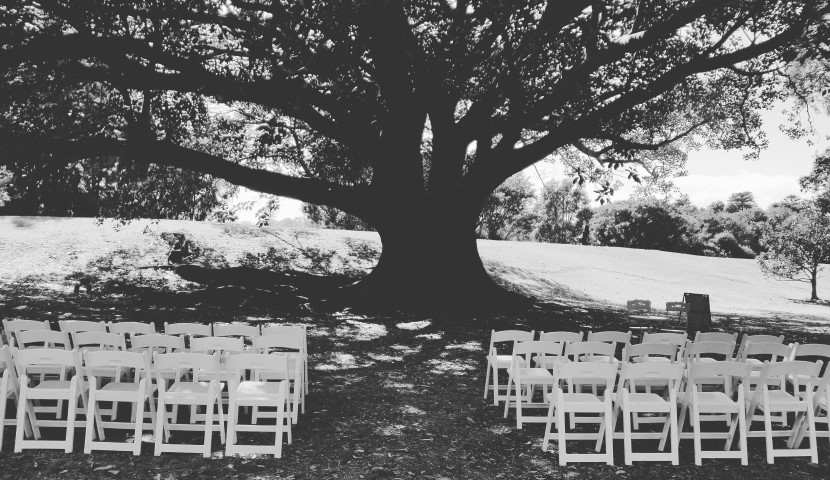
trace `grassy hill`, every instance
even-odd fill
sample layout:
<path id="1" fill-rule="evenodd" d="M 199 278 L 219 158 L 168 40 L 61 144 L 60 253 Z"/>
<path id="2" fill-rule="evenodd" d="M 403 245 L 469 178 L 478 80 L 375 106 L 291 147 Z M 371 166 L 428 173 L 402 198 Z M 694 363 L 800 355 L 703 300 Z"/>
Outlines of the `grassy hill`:
<path id="1" fill-rule="evenodd" d="M 123 225 L 108 221 L 100 225 L 88 218 L 0 217 L 0 288 L 11 283 L 33 283 L 48 289 L 71 289 L 73 279 L 89 275 L 94 281 L 149 285 L 158 288 L 177 290 L 194 286 L 168 270 L 141 268 L 165 264 L 174 233 L 184 233 L 200 251 L 196 262 L 209 267 L 246 266 L 277 269 L 289 268 L 314 273 L 335 273 L 356 276 L 369 271 L 375 263 L 382 247 L 376 233 L 314 229 L 258 228 L 247 225 L 181 221 L 138 221 Z M 812 304 L 803 300 L 809 297 L 808 284 L 765 279 L 754 260 L 713 258 L 637 249 L 514 242 L 500 242 L 480 240 L 479 249 L 488 269 L 500 282 L 541 300 L 570 304 L 589 302 L 621 307 L 628 298 L 648 298 L 657 306 L 681 299 L 684 292 L 709 293 L 713 311 L 718 313 L 830 320 L 830 306 Z M 819 279 L 819 297 L 830 298 L 830 271 Z"/>

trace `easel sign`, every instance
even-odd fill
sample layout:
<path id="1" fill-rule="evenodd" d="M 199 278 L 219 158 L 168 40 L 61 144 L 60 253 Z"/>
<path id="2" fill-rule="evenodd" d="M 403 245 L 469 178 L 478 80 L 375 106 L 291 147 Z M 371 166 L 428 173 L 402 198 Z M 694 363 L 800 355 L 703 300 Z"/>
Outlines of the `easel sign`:
<path id="1" fill-rule="evenodd" d="M 711 329 L 712 323 L 709 296 L 706 294 L 688 293 L 684 293 L 683 302 L 689 304 L 689 309 L 687 319 L 687 332 L 691 334 L 698 330 L 704 332 Z"/>

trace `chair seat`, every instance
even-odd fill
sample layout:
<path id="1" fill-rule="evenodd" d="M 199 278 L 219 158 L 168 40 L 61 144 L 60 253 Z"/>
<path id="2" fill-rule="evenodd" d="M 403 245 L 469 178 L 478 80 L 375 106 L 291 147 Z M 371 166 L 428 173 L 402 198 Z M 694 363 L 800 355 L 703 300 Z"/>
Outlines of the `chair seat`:
<path id="1" fill-rule="evenodd" d="M 617 358 L 604 355 L 585 355 L 580 357 L 580 361 L 585 362 L 610 363 L 617 364 L 620 362 Z M 610 357 L 610 362 L 608 361 Z"/>
<path id="2" fill-rule="evenodd" d="M 711 406 L 719 405 L 736 404 L 733 400 L 723 392 L 698 392 L 698 406 L 712 405 Z"/>
<path id="3" fill-rule="evenodd" d="M 656 356 L 652 356 L 654 357 L 645 357 L 641 359 L 638 363 L 671 363 L 672 361 L 671 359 L 664 357 Z"/>
<path id="4" fill-rule="evenodd" d="M 98 391 L 109 392 L 137 392 L 140 386 L 138 383 L 126 382 L 111 382 L 104 386 Z"/>
<path id="5" fill-rule="evenodd" d="M 603 403 L 603 400 L 594 395 L 590 393 L 563 393 L 563 402 L 566 404 L 574 404 L 597 403 Z"/>
<path id="6" fill-rule="evenodd" d="M 545 368 L 535 367 L 537 368 L 519 368 L 517 378 L 523 383 L 538 383 L 540 382 L 553 383 L 553 375 Z"/>
<path id="7" fill-rule="evenodd" d="M 805 405 L 805 401 L 799 399 L 787 392 L 779 390 L 769 390 L 769 399 L 772 407 L 785 409 L 790 408 L 801 409 Z M 751 399 L 755 392 L 747 391 L 745 393 L 745 398 Z M 757 404 L 762 407 L 764 406 L 764 397 L 761 395 Z"/>
<path id="8" fill-rule="evenodd" d="M 628 395 L 632 403 L 656 403 L 665 404 L 669 403 L 661 396 L 653 393 L 637 393 L 633 392 Z"/>
<path id="9" fill-rule="evenodd" d="M 175 397 L 203 397 L 208 394 L 209 386 L 209 382 L 177 382 L 168 389 L 166 394 Z M 218 385 L 217 392 L 221 392 L 222 388 L 224 387 L 224 383 L 219 383 Z"/>
<path id="10" fill-rule="evenodd" d="M 69 389 L 71 385 L 71 380 L 47 380 L 40 383 L 31 389 L 35 390 L 40 391 L 53 390 L 62 390 L 64 391 Z"/>

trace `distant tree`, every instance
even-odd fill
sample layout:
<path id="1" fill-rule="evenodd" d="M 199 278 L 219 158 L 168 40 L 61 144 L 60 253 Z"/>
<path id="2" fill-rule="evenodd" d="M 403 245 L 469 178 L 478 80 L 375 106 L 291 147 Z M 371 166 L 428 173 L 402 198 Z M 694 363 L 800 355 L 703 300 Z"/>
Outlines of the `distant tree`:
<path id="1" fill-rule="evenodd" d="M 717 214 L 723 212 L 724 212 L 726 207 L 724 202 L 719 200 L 710 204 L 707 208 L 709 210 L 713 213 Z"/>
<path id="2" fill-rule="evenodd" d="M 652 198 L 615 202 L 599 207 L 591 220 L 590 226 L 593 243 L 600 245 L 660 250 L 684 253 L 700 253 L 700 249 L 695 240 L 694 231 L 681 211 L 675 206 L 665 201 Z"/>
<path id="3" fill-rule="evenodd" d="M 817 195 L 815 202 L 819 209 L 825 213 L 830 213 L 830 148 L 829 148 L 815 158 L 813 168 L 809 174 L 800 178 L 800 184 L 803 191 L 816 193 Z"/>
<path id="4" fill-rule="evenodd" d="M 308 220 L 325 228 L 334 229 L 364 231 L 370 231 L 374 230 L 370 225 L 358 217 L 333 207 L 308 203 L 304 203 L 302 207 L 303 212 Z"/>
<path id="5" fill-rule="evenodd" d="M 542 197 L 538 203 L 536 211 L 539 221 L 536 227 L 535 238 L 539 242 L 560 243 L 574 243 L 582 233 L 581 225 L 578 224 L 578 213 L 589 205 L 589 201 L 584 188 L 567 179 L 559 181 L 553 179 L 545 185 L 542 192 Z"/>
<path id="6" fill-rule="evenodd" d="M 757 207 L 757 203 L 755 201 L 753 192 L 748 191 L 744 191 L 742 192 L 737 192 L 730 195 L 727 201 L 725 209 L 727 213 L 733 213 L 752 208 Z"/>
<path id="7" fill-rule="evenodd" d="M 771 204 L 768 210 L 768 216 L 773 211 L 779 209 L 784 209 L 791 212 L 798 212 L 809 206 L 808 202 L 804 199 L 796 195 L 788 195 L 779 201 Z"/>
<path id="8" fill-rule="evenodd" d="M 503 183 L 490 195 L 486 204 L 479 217 L 476 230 L 478 237 L 495 240 L 522 240 L 527 238 L 532 230 L 535 218 L 532 208 L 535 197 L 535 192 L 529 180 L 522 172 L 509 178 Z"/>
<path id="9" fill-rule="evenodd" d="M 811 301 L 819 300 L 816 286 L 818 273 L 822 270 L 822 264 L 830 264 L 830 215 L 824 213 L 814 206 L 786 217 L 768 222 L 763 231 L 762 241 L 767 251 L 757 257 L 761 268 L 766 275 L 797 281 L 809 282 L 812 288 Z"/>
<path id="10" fill-rule="evenodd" d="M 4 167 L 0 166 L 0 208 L 9 200 L 8 187 L 10 184 L 12 175 L 7 171 Z"/>

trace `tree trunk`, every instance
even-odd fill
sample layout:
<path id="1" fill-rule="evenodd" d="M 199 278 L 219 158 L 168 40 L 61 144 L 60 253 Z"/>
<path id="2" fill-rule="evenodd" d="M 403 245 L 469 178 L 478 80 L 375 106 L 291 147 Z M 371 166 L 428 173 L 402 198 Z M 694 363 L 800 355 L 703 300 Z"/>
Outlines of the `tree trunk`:
<path id="1" fill-rule="evenodd" d="M 350 293 L 352 301 L 357 293 L 366 303 L 398 307 L 431 310 L 490 310 L 494 308 L 511 306 L 527 301 L 523 297 L 503 289 L 494 282 L 485 269 L 477 249 L 475 230 L 475 221 L 466 221 L 458 215 L 447 214 L 446 210 L 453 208 L 445 203 L 442 208 L 425 208 L 420 212 L 407 215 L 400 212 L 383 224 L 375 225 L 381 237 L 383 249 L 377 265 L 369 275 L 360 281 Z"/>
<path id="2" fill-rule="evenodd" d="M 820 299 L 817 295 L 817 269 L 812 270 L 811 283 L 812 290 L 811 297 L 811 301 L 817 301 Z"/>

